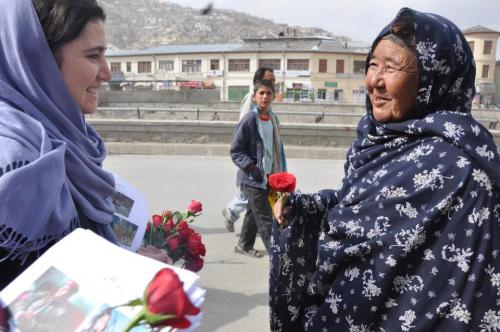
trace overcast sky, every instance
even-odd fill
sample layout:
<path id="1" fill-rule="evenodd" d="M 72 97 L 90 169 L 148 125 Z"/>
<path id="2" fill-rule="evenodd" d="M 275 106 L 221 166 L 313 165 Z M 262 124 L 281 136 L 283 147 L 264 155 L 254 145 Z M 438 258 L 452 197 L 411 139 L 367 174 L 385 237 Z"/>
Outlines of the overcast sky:
<path id="1" fill-rule="evenodd" d="M 391 21 L 401 7 L 409 7 L 421 11 L 434 13 L 446 17 L 456 24 L 462 30 L 478 24 L 500 32 L 500 0 L 169 0 L 182 5 L 197 8 L 202 8 L 210 2 L 217 8 L 224 9 L 231 9 L 274 20 L 275 22 L 308 27 L 318 27 L 339 35 L 343 35 L 358 41 L 371 42 L 382 28 Z M 500 58 L 500 47 L 497 53 L 497 59 Z"/>

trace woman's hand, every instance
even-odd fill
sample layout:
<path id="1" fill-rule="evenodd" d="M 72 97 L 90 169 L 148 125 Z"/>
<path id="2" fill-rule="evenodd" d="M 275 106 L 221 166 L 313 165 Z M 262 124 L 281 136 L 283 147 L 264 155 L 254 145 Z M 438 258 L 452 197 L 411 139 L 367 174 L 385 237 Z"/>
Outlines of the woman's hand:
<path id="1" fill-rule="evenodd" d="M 171 264 L 173 264 L 173 262 L 171 258 L 170 258 L 165 250 L 161 249 L 151 245 L 146 245 L 148 246 L 141 246 L 137 251 L 138 254 L 160 261 L 164 263 Z"/>
<path id="2" fill-rule="evenodd" d="M 290 207 L 285 207 L 286 203 L 288 199 L 288 194 L 281 196 L 276 202 L 274 206 L 273 213 L 276 220 L 280 225 L 285 226 L 287 225 L 287 221 L 286 216 L 288 216 L 290 211 Z"/>

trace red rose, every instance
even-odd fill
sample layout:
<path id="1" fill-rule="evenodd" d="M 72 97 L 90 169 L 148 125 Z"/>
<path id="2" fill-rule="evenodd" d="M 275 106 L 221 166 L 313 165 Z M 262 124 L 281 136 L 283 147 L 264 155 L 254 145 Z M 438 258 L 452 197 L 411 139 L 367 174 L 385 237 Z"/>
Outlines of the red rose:
<path id="1" fill-rule="evenodd" d="M 172 211 L 168 210 L 164 210 L 162 214 L 162 215 L 165 219 L 166 220 L 170 220 L 168 219 L 172 218 L 173 214 Z"/>
<path id="2" fill-rule="evenodd" d="M 179 239 L 180 238 L 176 237 L 178 236 L 170 238 L 167 242 L 167 244 L 170 250 L 173 252 L 176 250 L 179 245 Z"/>
<path id="3" fill-rule="evenodd" d="M 147 287 L 145 294 L 145 300 L 146 306 L 149 312 L 156 315 L 171 315 L 174 317 L 161 322 L 156 326 L 170 326 L 181 329 L 189 327 L 192 323 L 184 316 L 189 315 L 199 315 L 200 309 L 194 306 L 184 291 L 183 284 L 176 273 L 171 268 L 162 268 L 154 277 Z"/>
<path id="4" fill-rule="evenodd" d="M 290 173 L 284 172 L 272 174 L 268 178 L 269 186 L 273 191 L 278 192 L 294 192 L 296 185 L 296 179 L 294 175 Z"/>
<path id="5" fill-rule="evenodd" d="M 174 224 L 173 219 L 169 219 L 164 225 L 163 223 L 163 229 L 165 233 L 170 233 L 172 229 L 173 229 L 175 225 Z"/>
<path id="6" fill-rule="evenodd" d="M 198 249 L 198 254 L 202 256 L 205 256 L 206 254 L 206 248 L 204 244 L 202 243 L 200 243 Z"/>
<path id="7" fill-rule="evenodd" d="M 195 214 L 201 212 L 203 208 L 202 207 L 202 203 L 198 201 L 194 200 L 192 200 L 190 204 L 188 206 L 187 210 L 193 214 Z"/>
<path id="8" fill-rule="evenodd" d="M 152 218 L 152 222 L 155 227 L 161 227 L 161 226 L 163 223 L 163 217 L 159 215 L 153 215 Z"/>
<path id="9" fill-rule="evenodd" d="M 181 221 L 177 226 L 177 231 L 179 232 L 179 236 L 182 238 L 187 238 L 189 234 L 190 231 L 188 230 L 190 229 L 187 222 L 185 221 Z"/>
<path id="10" fill-rule="evenodd" d="M 184 265 L 184 269 L 185 268 L 191 271 L 196 272 L 200 271 L 202 269 L 204 262 L 204 260 L 200 257 L 196 256 L 192 256 Z"/>
<path id="11" fill-rule="evenodd" d="M 202 244 L 201 240 L 201 236 L 198 233 L 194 232 L 188 237 L 187 242 L 187 250 L 190 255 L 194 255 L 195 256 L 199 254 L 200 248 L 200 244 Z"/>

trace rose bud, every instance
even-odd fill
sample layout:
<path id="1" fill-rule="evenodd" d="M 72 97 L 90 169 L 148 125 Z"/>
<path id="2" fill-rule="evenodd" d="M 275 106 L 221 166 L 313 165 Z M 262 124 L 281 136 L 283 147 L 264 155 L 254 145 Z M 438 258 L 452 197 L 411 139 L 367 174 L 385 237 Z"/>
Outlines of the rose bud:
<path id="1" fill-rule="evenodd" d="M 164 220 L 168 220 L 171 219 L 173 215 L 172 211 L 168 210 L 164 210 L 162 214 L 162 216 L 166 219 Z"/>
<path id="2" fill-rule="evenodd" d="M 161 226 L 163 223 L 163 217 L 159 215 L 153 215 L 152 218 L 152 222 L 155 227 L 161 227 Z"/>
<path id="3" fill-rule="evenodd" d="M 196 214 L 202 211 L 203 210 L 202 205 L 202 203 L 198 201 L 194 200 L 192 200 L 190 204 L 188 206 L 187 210 L 193 214 Z"/>
<path id="4" fill-rule="evenodd" d="M 163 229 L 165 233 L 170 233 L 174 227 L 175 226 L 173 220 L 174 219 L 170 219 L 163 225 Z"/>

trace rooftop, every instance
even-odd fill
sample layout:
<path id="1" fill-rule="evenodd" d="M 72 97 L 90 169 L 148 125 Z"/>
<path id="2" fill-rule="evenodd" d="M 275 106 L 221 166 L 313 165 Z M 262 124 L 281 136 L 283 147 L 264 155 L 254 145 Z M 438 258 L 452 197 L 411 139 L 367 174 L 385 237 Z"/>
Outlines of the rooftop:
<path id="1" fill-rule="evenodd" d="M 155 47 L 138 50 L 109 50 L 106 52 L 106 56 L 123 56 L 146 55 L 173 54 L 181 54 L 204 53 L 210 53 L 227 52 L 238 48 L 242 45 L 238 44 L 192 44 L 190 45 L 166 45 Z"/>
<path id="2" fill-rule="evenodd" d="M 368 54 L 370 47 L 360 42 L 346 41 L 339 41 L 334 38 L 324 37 L 283 37 L 281 38 L 255 39 L 244 39 L 244 42 L 238 51 L 275 52 L 280 52 L 284 51 L 291 52 L 316 52 L 320 53 L 324 52 L 335 53 L 353 53 Z"/>
<path id="3" fill-rule="evenodd" d="M 172 54 L 214 53 L 224 52 L 229 53 L 252 52 L 317 52 L 361 54 L 368 54 L 370 47 L 360 42 L 350 41 L 339 41 L 334 38 L 326 37 L 282 37 L 280 38 L 248 39 L 244 39 L 242 44 L 202 44 L 180 45 L 167 45 L 139 50 L 108 50 L 105 56 L 128 56 L 149 55 Z"/>
<path id="4" fill-rule="evenodd" d="M 485 33 L 496 34 L 500 35 L 500 32 L 490 29 L 480 25 L 476 25 L 476 26 L 471 27 L 462 31 L 463 35 L 472 34 Z"/>

